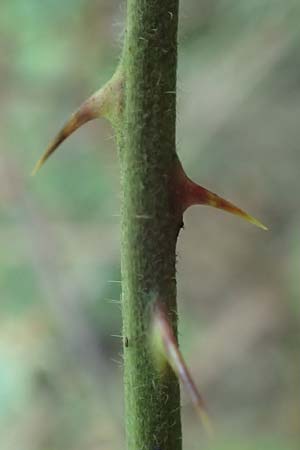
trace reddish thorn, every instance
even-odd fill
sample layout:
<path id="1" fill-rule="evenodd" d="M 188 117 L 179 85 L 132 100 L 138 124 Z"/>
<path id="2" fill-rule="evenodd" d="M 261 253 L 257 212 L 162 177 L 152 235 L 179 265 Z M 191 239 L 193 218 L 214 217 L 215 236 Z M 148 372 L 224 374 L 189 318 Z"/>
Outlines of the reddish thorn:
<path id="1" fill-rule="evenodd" d="M 191 397 L 192 402 L 196 409 L 205 428 L 209 435 L 213 435 L 213 430 L 212 425 L 207 413 L 207 409 L 204 401 L 194 382 L 182 355 L 180 351 L 164 306 L 161 302 L 157 301 L 154 307 L 153 320 L 153 325 L 154 333 L 158 333 L 163 345 L 163 352 L 164 356 L 189 393 Z"/>
<path id="2" fill-rule="evenodd" d="M 268 229 L 259 221 L 232 203 L 192 181 L 185 173 L 180 162 L 178 161 L 175 177 L 176 181 L 175 188 L 176 204 L 181 206 L 181 211 L 182 213 L 191 206 L 196 205 L 208 205 L 228 212 L 241 217 L 242 218 L 264 230 Z"/>

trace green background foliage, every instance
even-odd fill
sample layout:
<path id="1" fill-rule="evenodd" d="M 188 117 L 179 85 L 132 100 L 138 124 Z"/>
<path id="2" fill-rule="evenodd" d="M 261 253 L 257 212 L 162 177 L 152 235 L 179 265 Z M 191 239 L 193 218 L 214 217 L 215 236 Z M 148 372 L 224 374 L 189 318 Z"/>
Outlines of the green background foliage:
<path id="1" fill-rule="evenodd" d="M 0 7 L 0 115 L 0 293 L 0 422 L 1 450 L 68 450 L 121 449 L 124 443 L 121 345 L 120 334 L 119 178 L 113 132 L 107 123 L 100 121 L 89 124 L 70 138 L 34 179 L 29 176 L 33 165 L 55 133 L 72 111 L 111 75 L 118 61 L 124 29 L 125 2 L 102 0 L 74 1 L 2 0 Z M 185 214 L 185 227 L 178 244 L 178 292 L 181 345 L 196 382 L 207 401 L 218 435 L 215 443 L 207 444 L 188 397 L 182 393 L 185 449 L 253 449 L 292 450 L 299 447 L 300 429 L 299 378 L 299 308 L 300 216 L 298 204 L 300 155 L 300 87 L 299 30 L 300 6 L 297 0 L 281 1 L 186 0 L 181 4 L 178 92 L 178 151 L 188 173 L 197 181 L 240 205 L 268 225 L 271 231 L 264 233 L 233 217 L 205 207 L 194 208 Z"/>

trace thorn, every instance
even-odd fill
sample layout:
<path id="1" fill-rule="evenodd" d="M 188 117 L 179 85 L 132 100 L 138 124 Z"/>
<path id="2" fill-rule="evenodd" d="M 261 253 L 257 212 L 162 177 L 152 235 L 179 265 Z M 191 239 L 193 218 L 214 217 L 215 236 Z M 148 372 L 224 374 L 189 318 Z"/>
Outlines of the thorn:
<path id="1" fill-rule="evenodd" d="M 208 415 L 205 403 L 201 395 L 194 382 L 182 355 L 178 347 L 177 341 L 175 337 L 164 307 L 161 302 L 157 301 L 154 306 L 153 321 L 153 333 L 154 351 L 158 348 L 183 384 L 189 393 L 193 404 L 209 437 L 213 436 L 213 427 L 210 419 Z M 155 349 L 155 343 L 159 345 Z"/>
<path id="2" fill-rule="evenodd" d="M 200 204 L 211 206 L 218 209 L 223 210 L 230 213 L 238 216 L 242 218 L 256 226 L 266 231 L 269 229 L 259 221 L 249 214 L 225 199 L 210 191 L 190 181 L 191 184 L 189 190 L 190 200 L 191 202 L 189 206 Z"/>
<path id="3" fill-rule="evenodd" d="M 103 105 L 103 90 L 101 89 L 82 104 L 76 112 L 72 114 L 70 118 L 56 136 L 43 155 L 36 164 L 32 172 L 33 177 L 46 161 L 57 148 L 72 134 L 79 128 L 86 123 L 101 116 L 101 108 Z"/>
<path id="4" fill-rule="evenodd" d="M 263 230 L 267 231 L 268 228 L 252 216 L 232 203 L 212 192 L 192 181 L 185 173 L 179 161 L 176 177 L 177 181 L 177 186 L 175 189 L 176 203 L 181 205 L 182 211 L 183 212 L 189 207 L 195 205 L 206 205 L 229 212 L 230 213 L 238 216 L 244 219 Z"/>
<path id="5" fill-rule="evenodd" d="M 120 107 L 123 91 L 123 79 L 121 71 L 119 67 L 110 80 L 100 89 L 85 101 L 82 104 L 76 112 L 72 114 L 67 122 L 56 136 L 43 155 L 36 164 L 31 175 L 35 175 L 37 172 L 51 155 L 61 144 L 65 140 L 79 128 L 86 123 L 94 119 L 101 117 L 105 117 L 114 122 L 118 113 Z"/>

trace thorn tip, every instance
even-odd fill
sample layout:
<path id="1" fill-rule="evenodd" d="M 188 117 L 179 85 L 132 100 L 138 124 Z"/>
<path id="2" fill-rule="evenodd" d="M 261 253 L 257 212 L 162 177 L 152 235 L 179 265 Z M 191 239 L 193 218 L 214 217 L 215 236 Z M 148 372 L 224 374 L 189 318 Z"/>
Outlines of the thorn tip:
<path id="1" fill-rule="evenodd" d="M 213 434 L 213 427 L 207 411 L 205 403 L 191 375 L 180 350 L 171 325 L 163 304 L 159 300 L 154 304 L 153 319 L 153 342 L 157 344 L 155 355 L 158 351 L 164 359 L 170 366 L 186 388 L 190 395 L 193 404 L 200 418 L 202 425 L 210 438 Z"/>

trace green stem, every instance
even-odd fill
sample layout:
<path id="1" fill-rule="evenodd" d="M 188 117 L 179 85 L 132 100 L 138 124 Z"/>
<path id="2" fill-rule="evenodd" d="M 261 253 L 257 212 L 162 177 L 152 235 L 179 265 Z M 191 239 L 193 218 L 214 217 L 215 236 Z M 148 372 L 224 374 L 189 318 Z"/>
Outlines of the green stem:
<path id="1" fill-rule="evenodd" d="M 177 335 L 176 285 L 175 272 L 177 236 L 181 225 L 181 218 L 174 214 L 170 193 L 171 175 L 177 160 L 175 144 L 177 44 L 178 0 L 128 0 L 126 41 L 122 61 L 124 80 L 124 96 L 122 108 L 122 119 L 119 123 L 118 140 L 122 182 L 122 286 L 126 432 L 129 450 L 181 450 L 180 398 L 178 380 L 170 367 L 163 373 L 159 373 L 152 355 L 149 333 L 151 306 L 158 296 L 165 305 Z"/>

